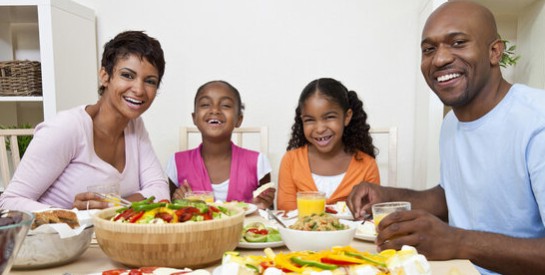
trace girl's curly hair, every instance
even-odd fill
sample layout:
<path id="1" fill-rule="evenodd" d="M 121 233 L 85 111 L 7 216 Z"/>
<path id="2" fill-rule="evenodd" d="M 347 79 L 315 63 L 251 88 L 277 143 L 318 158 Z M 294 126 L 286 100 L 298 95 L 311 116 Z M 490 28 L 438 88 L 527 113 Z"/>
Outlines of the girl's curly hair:
<path id="1" fill-rule="evenodd" d="M 367 115 L 363 108 L 363 103 L 358 97 L 356 92 L 350 91 L 340 82 L 331 78 L 320 78 L 309 83 L 303 90 L 299 98 L 298 105 L 295 112 L 294 123 L 291 128 L 291 137 L 288 144 L 287 150 L 289 150 L 301 147 L 309 143 L 304 134 L 302 118 L 301 117 L 303 104 L 312 95 L 319 93 L 327 97 L 330 101 L 339 105 L 345 113 L 350 108 L 353 114 L 351 121 L 344 129 L 342 140 L 345 152 L 353 154 L 359 150 L 375 158 L 377 153 L 377 149 L 373 144 L 369 131 L 371 126 L 367 123 Z"/>

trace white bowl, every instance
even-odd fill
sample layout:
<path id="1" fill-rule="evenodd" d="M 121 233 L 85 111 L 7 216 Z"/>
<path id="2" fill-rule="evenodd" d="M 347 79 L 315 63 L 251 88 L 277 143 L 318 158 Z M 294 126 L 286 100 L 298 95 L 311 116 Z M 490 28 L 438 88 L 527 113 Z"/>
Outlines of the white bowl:
<path id="1" fill-rule="evenodd" d="M 93 232 L 93 224 L 87 226 L 79 235 L 67 238 L 61 239 L 58 233 L 28 233 L 16 257 L 13 265 L 13 269 L 35 269 L 56 266 L 68 263 L 76 259 L 85 252 L 91 243 Z"/>
<path id="2" fill-rule="evenodd" d="M 330 231 L 309 231 L 297 230 L 283 227 L 279 227 L 280 234 L 285 244 L 290 251 L 297 251 L 308 250 L 317 251 L 329 249 L 334 246 L 345 246 L 350 244 L 354 237 L 356 229 L 356 226 L 348 221 L 340 220 L 340 222 L 350 227 L 344 230 Z"/>

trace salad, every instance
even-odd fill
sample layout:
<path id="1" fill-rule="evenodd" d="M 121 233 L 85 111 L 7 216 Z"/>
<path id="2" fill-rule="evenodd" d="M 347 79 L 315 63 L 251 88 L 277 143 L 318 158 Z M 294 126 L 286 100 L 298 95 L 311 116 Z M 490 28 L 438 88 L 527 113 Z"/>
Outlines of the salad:
<path id="1" fill-rule="evenodd" d="M 248 224 L 243 228 L 240 242 L 249 242 L 253 243 L 264 242 L 277 242 L 281 241 L 281 237 L 279 231 L 274 228 L 265 226 L 262 222 L 254 222 Z"/>
<path id="2" fill-rule="evenodd" d="M 117 214 L 110 219 L 115 222 L 144 224 L 171 223 L 195 222 L 219 219 L 232 215 L 226 207 L 209 205 L 203 201 L 198 201 L 182 199 L 171 202 L 165 200 L 154 203 L 154 197 L 149 198 L 138 202 L 134 202 L 128 207 L 124 207 L 117 210 Z"/>

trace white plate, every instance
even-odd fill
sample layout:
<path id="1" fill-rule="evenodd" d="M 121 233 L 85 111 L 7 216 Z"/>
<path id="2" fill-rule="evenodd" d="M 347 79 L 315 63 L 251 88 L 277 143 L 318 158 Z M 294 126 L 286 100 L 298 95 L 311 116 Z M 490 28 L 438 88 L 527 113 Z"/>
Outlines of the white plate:
<path id="1" fill-rule="evenodd" d="M 222 275 L 222 267 L 221 265 L 217 267 L 213 270 L 212 275 Z"/>
<path id="2" fill-rule="evenodd" d="M 338 202 L 337 204 L 329 205 L 326 206 L 337 211 L 337 213 L 335 214 L 330 214 L 333 216 L 340 219 L 351 220 L 353 220 L 353 216 L 350 210 L 347 205 L 343 202 Z"/>
<path id="3" fill-rule="evenodd" d="M 361 221 L 354 221 L 354 223 L 357 223 L 357 229 L 354 237 L 361 240 L 373 242 L 375 241 L 376 237 L 374 222 L 372 221 L 367 221 L 366 220 L 364 224 L 361 224 Z"/>
<path id="4" fill-rule="evenodd" d="M 252 204 L 248 203 L 248 208 L 245 212 L 245 215 L 249 215 L 255 212 L 258 208 L 255 204 Z"/>
<path id="5" fill-rule="evenodd" d="M 256 243 L 248 242 L 239 242 L 237 246 L 237 247 L 241 248 L 252 249 L 263 249 L 268 247 L 273 248 L 280 247 L 284 245 L 284 241 L 278 241 L 276 242 L 254 242 Z"/>
<path id="6" fill-rule="evenodd" d="M 361 240 L 373 242 L 375 242 L 376 239 L 376 235 L 373 234 L 371 235 L 363 233 L 359 233 L 359 235 L 356 231 L 356 235 L 355 233 L 354 238 Z"/>

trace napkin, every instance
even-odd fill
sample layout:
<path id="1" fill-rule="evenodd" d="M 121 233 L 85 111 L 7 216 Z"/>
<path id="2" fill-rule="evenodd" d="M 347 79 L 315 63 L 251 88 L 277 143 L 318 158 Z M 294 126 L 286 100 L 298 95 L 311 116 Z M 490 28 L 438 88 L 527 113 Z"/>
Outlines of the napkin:
<path id="1" fill-rule="evenodd" d="M 53 233 L 58 233 L 61 239 L 68 238 L 81 234 L 84 230 L 86 228 L 93 225 L 91 216 L 98 210 L 90 210 L 80 211 L 75 208 L 70 211 L 76 212 L 80 226 L 73 229 L 66 223 L 46 224 L 40 226 L 32 230 L 32 229 L 28 231 L 28 234 Z M 48 208 L 35 212 L 40 212 L 58 209 L 59 208 Z"/>

